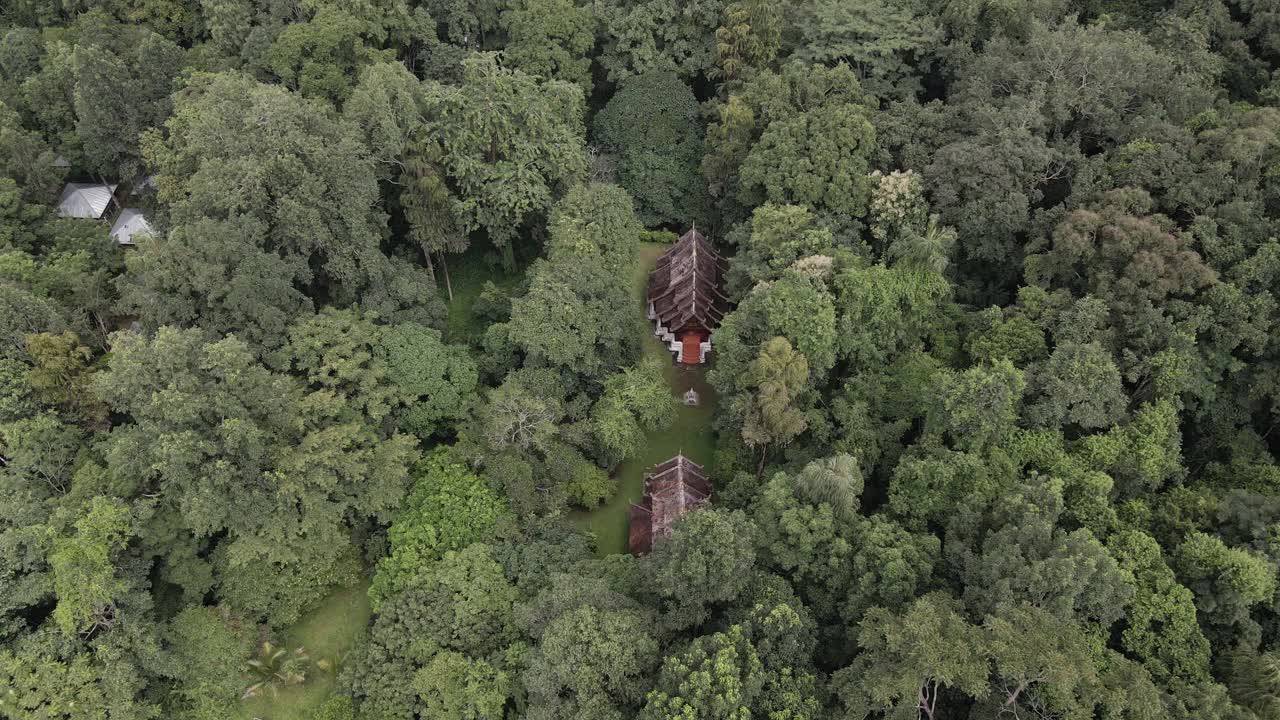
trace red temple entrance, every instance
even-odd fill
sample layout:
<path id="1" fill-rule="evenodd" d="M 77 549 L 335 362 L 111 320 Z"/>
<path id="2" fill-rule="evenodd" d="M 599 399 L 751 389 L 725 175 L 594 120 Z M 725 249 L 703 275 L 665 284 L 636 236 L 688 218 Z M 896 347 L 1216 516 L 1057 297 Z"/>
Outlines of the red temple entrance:
<path id="1" fill-rule="evenodd" d="M 683 335 L 681 339 L 682 349 L 680 362 L 686 364 L 695 365 L 701 363 L 701 353 L 700 349 L 702 338 L 699 333 L 691 332 Z"/>

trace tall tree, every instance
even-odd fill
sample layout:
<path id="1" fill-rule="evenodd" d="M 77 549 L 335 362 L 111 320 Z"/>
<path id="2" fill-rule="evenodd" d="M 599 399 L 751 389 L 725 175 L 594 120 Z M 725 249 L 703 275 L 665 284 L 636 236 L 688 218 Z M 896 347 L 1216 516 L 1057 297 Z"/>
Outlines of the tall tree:
<path id="1" fill-rule="evenodd" d="M 923 717 L 932 720 L 944 716 L 952 692 L 973 698 L 983 698 L 989 691 L 987 662 L 980 628 L 969 624 L 959 612 L 957 601 L 943 594 L 935 593 L 918 599 L 898 614 L 881 607 L 872 609 L 859 625 L 858 643 L 863 651 L 853 665 L 837 672 L 833 678 L 836 691 L 845 708 L 845 717 L 858 720 L 879 713 L 894 720 Z"/>
<path id="2" fill-rule="evenodd" d="M 508 35 L 502 56 L 510 66 L 531 75 L 577 84 L 582 90 L 584 99 L 591 94 L 590 55 L 595 43 L 596 20 L 590 8 L 567 0 L 515 0 L 505 6 L 499 15 L 499 25 Z"/>
<path id="3" fill-rule="evenodd" d="M 458 87 L 428 82 L 423 95 L 428 133 L 444 147 L 442 162 L 454 192 L 454 212 L 468 232 L 482 229 L 502 251 L 507 268 L 514 266 L 514 244 L 527 219 L 547 212 L 556 198 L 586 173 L 586 160 L 582 114 L 584 105 L 580 88 L 558 80 L 544 80 L 500 65 L 495 54 L 478 54 L 463 61 L 463 82 Z"/>
<path id="4" fill-rule="evenodd" d="M 707 153 L 702 168 L 711 196 L 722 204 L 725 225 L 738 221 L 764 201 L 802 205 L 830 217 L 834 224 L 853 228 L 866 213 L 872 186 L 869 159 L 876 148 L 876 133 L 870 119 L 869 103 L 851 69 L 844 64 L 829 68 L 793 61 L 783 66 L 780 72 L 762 72 L 716 107 L 716 119 L 707 130 Z"/>
<path id="5" fill-rule="evenodd" d="M 95 389 L 112 409 L 129 420 L 113 429 L 105 449 L 109 474 L 134 496 L 150 495 L 174 509 L 177 528 L 167 527 L 169 513 L 157 514 L 142 530 L 143 538 L 165 548 L 161 537 L 209 538 L 210 547 L 196 566 L 211 563 L 221 594 L 234 606 L 280 623 L 292 620 L 327 587 L 350 578 L 354 563 L 352 524 L 372 519 L 389 520 L 408 481 L 408 466 L 416 454 L 414 443 L 399 435 L 385 436 L 380 426 L 342 394 L 325 389 L 309 391 L 293 377 L 273 373 L 256 362 L 246 344 L 232 337 L 209 344 L 201 331 L 162 328 L 152 340 L 130 333 L 116 336 L 109 367 L 96 380 Z"/>
<path id="6" fill-rule="evenodd" d="M 601 49 L 600 63 L 607 72 L 610 82 L 620 82 L 627 77 L 653 71 L 673 71 L 685 78 L 692 79 L 712 66 L 715 34 L 724 0 L 609 0 L 598 5 L 597 12 L 607 33 Z"/>
<path id="7" fill-rule="evenodd" d="M 796 405 L 797 396 L 805 387 L 809 374 L 808 362 L 804 355 L 797 353 L 785 338 L 775 337 L 763 345 L 758 356 L 748 367 L 747 385 L 753 389 L 742 400 L 736 411 L 742 419 L 742 440 L 759 451 L 758 475 L 762 475 L 768 448 L 774 445 L 784 445 L 805 430 L 807 420 Z"/>
<path id="8" fill-rule="evenodd" d="M 688 226 L 703 217 L 705 197 L 698 169 L 704 151 L 698 102 L 689 87 L 673 73 L 652 71 L 626 79 L 596 117 L 594 123 L 594 138 L 618 156 L 618 181 L 634 198 L 640 220 L 647 226 L 665 225 Z"/>
<path id="9" fill-rule="evenodd" d="M 341 121 L 324 103 L 299 97 L 278 86 L 257 83 L 243 76 L 202 74 L 193 77 L 177 101 L 164 138 L 153 133 L 144 142 L 148 162 L 158 172 L 159 201 L 167 206 L 169 224 L 175 228 L 193 225 L 201 220 L 256 222 L 260 234 L 253 238 L 252 247 L 279 257 L 292 283 L 313 293 L 321 287 L 339 295 L 344 288 L 353 294 L 387 280 L 393 270 L 378 246 L 385 217 L 378 209 L 378 191 L 369 154 L 352 126 Z"/>

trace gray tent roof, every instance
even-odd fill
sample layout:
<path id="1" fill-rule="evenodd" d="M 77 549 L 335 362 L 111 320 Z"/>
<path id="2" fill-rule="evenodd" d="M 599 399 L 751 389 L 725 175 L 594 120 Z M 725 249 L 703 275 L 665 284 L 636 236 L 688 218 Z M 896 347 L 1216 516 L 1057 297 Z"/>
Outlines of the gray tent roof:
<path id="1" fill-rule="evenodd" d="M 153 229 L 141 210 L 137 208 L 126 208 L 121 213 L 112 228 L 110 234 L 120 245 L 135 245 L 135 235 L 151 233 Z"/>
<path id="2" fill-rule="evenodd" d="M 68 183 L 63 191 L 58 204 L 58 212 L 60 216 L 66 217 L 92 219 L 100 219 L 108 207 L 117 185 L 107 185 L 92 183 Z"/>

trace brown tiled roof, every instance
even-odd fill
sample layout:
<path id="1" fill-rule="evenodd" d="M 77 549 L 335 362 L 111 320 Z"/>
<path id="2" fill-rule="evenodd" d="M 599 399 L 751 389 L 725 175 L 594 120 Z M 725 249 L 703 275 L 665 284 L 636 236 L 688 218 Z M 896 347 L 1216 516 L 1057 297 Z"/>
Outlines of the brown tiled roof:
<path id="1" fill-rule="evenodd" d="M 629 537 L 631 553 L 644 554 L 651 550 L 653 541 L 658 538 L 670 536 L 674 523 L 686 513 L 708 502 L 711 492 L 711 485 L 702 466 L 693 462 L 681 454 L 652 468 L 645 476 L 642 503 L 631 505 Z"/>
<path id="2" fill-rule="evenodd" d="M 648 497 L 642 498 L 642 504 L 631 504 L 629 515 L 629 548 L 632 553 L 638 555 L 647 554 L 652 548 L 652 513 L 648 505 Z"/>
<path id="3" fill-rule="evenodd" d="M 718 327 L 728 309 L 728 298 L 722 293 L 721 288 L 727 265 L 702 235 L 695 230 L 690 230 L 659 258 L 649 277 L 647 298 L 664 327 L 677 334 L 686 329 L 709 332 Z"/>

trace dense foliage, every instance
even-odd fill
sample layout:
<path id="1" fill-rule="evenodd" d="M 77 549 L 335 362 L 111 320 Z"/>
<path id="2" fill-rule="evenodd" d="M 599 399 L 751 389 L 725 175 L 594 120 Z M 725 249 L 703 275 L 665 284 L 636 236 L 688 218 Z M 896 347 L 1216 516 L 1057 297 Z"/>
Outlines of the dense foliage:
<path id="1" fill-rule="evenodd" d="M 664 720 L 994 718 L 1265 720 L 1280 718 L 1280 97 L 1280 24 L 1268 3 L 1223 1 L 743 0 L 200 0 L 13 0 L 0 4 L 0 717 L 4 720 L 213 720 L 245 714 L 243 700 L 327 677 L 333 691 L 278 716 L 322 720 Z M 648 435 L 672 424 L 678 409 L 662 365 L 644 357 L 637 282 L 647 240 L 696 225 L 730 261 L 725 286 L 732 308 L 716 332 L 707 378 L 718 394 L 712 504 L 688 515 L 644 557 L 600 554 L 572 517 L 616 497 L 615 469 L 644 456 Z M 373 614 L 350 654 L 322 658 L 276 644 L 334 590 L 365 582 Z M 63 218 L 56 209 L 66 181 L 117 185 L 103 220 Z M 123 206 L 143 210 L 153 229 L 122 249 L 108 233 Z"/>

